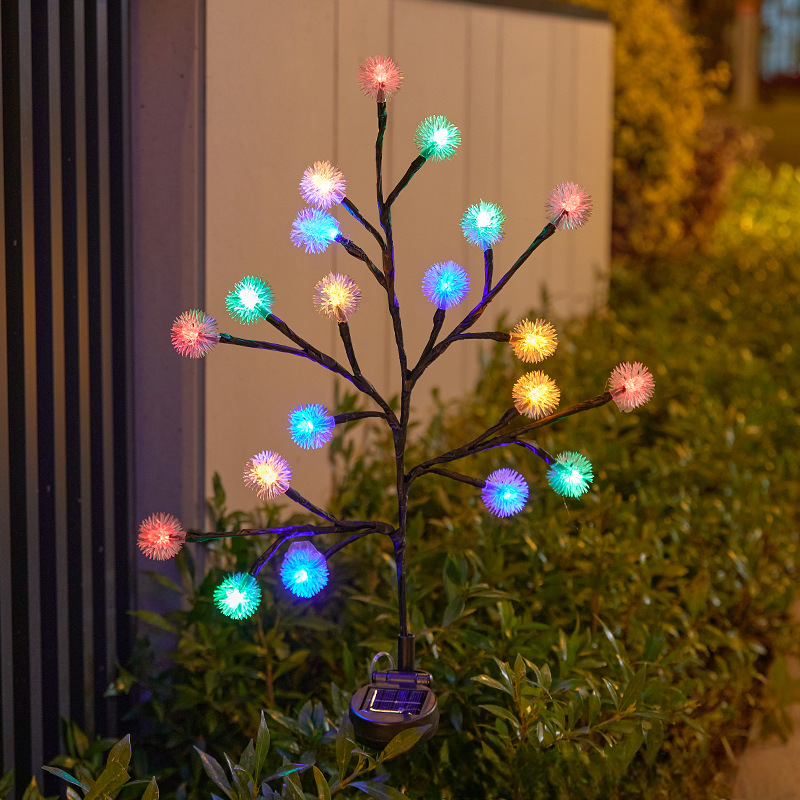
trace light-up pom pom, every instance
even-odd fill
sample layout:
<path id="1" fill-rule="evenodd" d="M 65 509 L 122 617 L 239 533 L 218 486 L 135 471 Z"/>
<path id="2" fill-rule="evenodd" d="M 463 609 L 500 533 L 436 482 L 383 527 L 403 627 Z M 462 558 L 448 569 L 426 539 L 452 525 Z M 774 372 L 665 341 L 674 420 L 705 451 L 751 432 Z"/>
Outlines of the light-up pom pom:
<path id="1" fill-rule="evenodd" d="M 462 302 L 469 292 L 470 282 L 468 274 L 464 268 L 452 261 L 435 264 L 428 268 L 423 277 L 422 288 L 426 299 L 440 309 L 446 310 Z"/>
<path id="2" fill-rule="evenodd" d="M 369 57 L 359 66 L 357 75 L 359 85 L 363 92 L 379 102 L 383 102 L 394 94 L 400 89 L 403 79 L 402 73 L 392 58 L 380 56 Z"/>
<path id="3" fill-rule="evenodd" d="M 252 615 L 260 604 L 262 595 L 260 587 L 256 579 L 248 573 L 236 573 L 226 577 L 217 587 L 213 594 L 213 599 L 216 606 L 224 615 L 236 620 L 244 619 Z"/>
<path id="4" fill-rule="evenodd" d="M 294 542 L 289 548 L 281 565 L 280 574 L 283 585 L 291 592 L 298 597 L 309 598 L 319 593 L 328 584 L 328 567 L 324 557 L 310 541 Z"/>
<path id="5" fill-rule="evenodd" d="M 480 246 L 485 251 L 503 238 L 503 224 L 505 220 L 505 213 L 495 204 L 481 201 L 477 204 L 470 206 L 465 213 L 461 221 L 462 232 L 469 243 Z"/>
<path id="6" fill-rule="evenodd" d="M 558 495 L 576 498 L 587 492 L 593 479 L 593 470 L 590 461 L 580 453 L 574 452 L 565 452 L 558 455 L 555 461 L 548 470 L 547 479 L 550 485 Z"/>
<path id="7" fill-rule="evenodd" d="M 305 170 L 300 185 L 300 191 L 304 200 L 311 205 L 321 209 L 327 209 L 334 205 L 340 204 L 345 196 L 346 182 L 342 172 L 327 161 L 318 161 Z"/>
<path id="8" fill-rule="evenodd" d="M 285 493 L 288 489 L 292 475 L 291 468 L 288 462 L 276 452 L 270 451 L 263 451 L 249 460 L 244 471 L 244 481 L 247 486 L 255 491 L 260 499 L 274 499 Z"/>
<path id="9" fill-rule="evenodd" d="M 524 374 L 514 385 L 512 395 L 515 406 L 520 413 L 530 418 L 537 419 L 548 415 L 557 408 L 560 398 L 560 392 L 554 380 L 539 370 Z"/>
<path id="10" fill-rule="evenodd" d="M 572 182 L 568 182 L 557 185 L 551 192 L 546 205 L 547 214 L 551 219 L 552 224 L 559 228 L 573 229 L 582 226 L 592 213 L 593 207 L 590 195 L 580 186 Z"/>
<path id="11" fill-rule="evenodd" d="M 182 530 L 179 520 L 171 515 L 163 513 L 157 513 L 143 520 L 139 528 L 138 545 L 143 555 L 156 560 L 164 560 L 174 557 L 179 551 L 185 541 L 186 533 Z"/>
<path id="12" fill-rule="evenodd" d="M 306 252 L 313 253 L 325 252 L 329 245 L 339 234 L 339 226 L 337 220 L 329 214 L 321 210 L 313 208 L 306 208 L 299 212 L 292 225 L 291 238 L 292 243 L 298 247 L 302 246 Z"/>
<path id="13" fill-rule="evenodd" d="M 417 128 L 414 137 L 415 143 L 421 155 L 430 160 L 439 161 L 447 160 L 453 156 L 461 141 L 460 130 L 443 116 L 430 116 L 423 120 Z"/>
<path id="14" fill-rule="evenodd" d="M 553 354 L 557 347 L 557 332 L 551 323 L 538 319 L 534 323 L 527 319 L 518 323 L 512 330 L 510 336 L 511 347 L 516 357 L 527 363 L 537 363 Z"/>
<path id="15" fill-rule="evenodd" d="M 646 366 L 639 362 L 630 363 L 625 362 L 614 368 L 609 379 L 608 387 L 617 406 L 622 412 L 630 412 L 649 401 L 653 396 L 655 383 L 652 375 Z"/>
<path id="16" fill-rule="evenodd" d="M 174 322 L 171 331 L 173 346 L 180 355 L 196 358 L 202 358 L 217 345 L 220 337 L 217 328 L 215 319 L 199 310 L 184 311 Z"/>
<path id="17" fill-rule="evenodd" d="M 245 324 L 252 324 L 261 319 L 265 319 L 271 312 L 274 295 L 272 288 L 260 278 L 249 276 L 235 284 L 234 288 L 228 295 L 226 299 L 226 307 L 231 317 Z"/>
<path id="18" fill-rule="evenodd" d="M 289 432 L 294 443 L 305 449 L 318 449 L 331 440 L 335 424 L 333 417 L 329 415 L 326 408 L 320 404 L 308 404 L 295 407 L 289 414 Z"/>
<path id="19" fill-rule="evenodd" d="M 335 319 L 340 322 L 346 322 L 348 318 L 357 308 L 361 298 L 361 293 L 356 283 L 348 276 L 334 273 L 330 273 L 315 285 L 314 304 L 321 314 Z"/>
<path id="20" fill-rule="evenodd" d="M 488 510 L 493 514 L 500 517 L 507 517 L 518 513 L 524 507 L 529 495 L 529 488 L 522 475 L 513 469 L 503 468 L 491 473 L 487 478 L 481 493 L 482 499 Z"/>

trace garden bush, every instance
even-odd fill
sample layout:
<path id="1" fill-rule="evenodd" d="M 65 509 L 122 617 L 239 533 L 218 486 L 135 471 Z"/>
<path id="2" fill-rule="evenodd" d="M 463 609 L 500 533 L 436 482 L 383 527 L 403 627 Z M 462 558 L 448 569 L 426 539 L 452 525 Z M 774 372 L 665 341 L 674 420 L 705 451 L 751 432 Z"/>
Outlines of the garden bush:
<path id="1" fill-rule="evenodd" d="M 729 69 L 723 62 L 711 70 L 703 70 L 697 40 L 682 27 L 680 4 L 666 0 L 581 0 L 580 4 L 606 10 L 615 28 L 614 54 L 613 243 L 615 255 L 650 260 L 694 248 L 708 233 L 708 225 L 697 226 L 697 219 L 707 220 L 719 209 L 716 200 L 720 189 L 726 187 L 735 162 L 753 149 L 748 136 L 729 125 L 723 133 L 706 121 L 706 110 L 721 101 L 721 91 L 729 81 Z"/>
<path id="2" fill-rule="evenodd" d="M 462 467 L 477 475 L 505 465 L 522 471 L 534 491 L 525 514 L 506 520 L 485 517 L 474 489 L 429 476 L 412 491 L 408 596 L 420 663 L 433 673 L 442 711 L 442 726 L 434 739 L 387 763 L 389 781 L 413 798 L 717 798 L 725 796 L 732 755 L 744 745 L 753 709 L 760 707 L 767 666 L 797 648 L 788 613 L 796 594 L 800 514 L 800 458 L 796 446 L 800 423 L 799 317 L 781 310 L 798 307 L 800 276 L 795 250 L 800 238 L 800 177 L 788 167 L 774 176 L 758 169 L 741 174 L 713 242 L 713 256 L 657 261 L 649 271 L 616 269 L 608 310 L 561 327 L 559 350 L 549 366 L 566 405 L 603 390 L 607 365 L 640 356 L 657 378 L 655 401 L 628 417 L 608 406 L 545 430 L 538 443 L 549 451 L 580 450 L 594 463 L 596 477 L 591 492 L 578 501 L 552 494 L 540 463 L 507 448 L 482 454 Z M 167 668 L 153 672 L 145 645 L 118 684 L 142 693 L 138 713 L 161 790 L 183 784 L 191 796 L 204 796 L 201 764 L 190 748 L 236 753 L 244 736 L 256 736 L 261 708 L 282 726 L 284 752 L 332 764 L 331 737 L 311 741 L 289 718 L 316 714 L 333 731 L 352 691 L 367 681 L 368 661 L 376 651 L 393 649 L 396 614 L 394 563 L 387 545 L 372 536 L 333 559 L 331 584 L 322 597 L 301 603 L 288 598 L 273 575 L 263 576 L 263 605 L 254 620 L 232 622 L 215 612 L 210 598 L 219 571 L 195 577 L 190 552 L 180 554 L 181 585 L 157 578 L 184 597 L 184 610 L 140 616 L 177 636 Z M 373 519 L 389 513 L 393 465 L 383 433 L 375 429 L 364 445 L 362 426 L 357 447 L 348 430 L 330 445 L 339 480 L 332 503 L 341 516 Z M 475 394 L 456 408 L 441 407 L 425 425 L 414 458 L 444 450 L 496 421 L 507 408 L 509 378 L 521 370 L 505 345 L 486 350 Z M 254 544 L 235 539 L 215 546 L 215 557 L 228 570 L 247 567 Z M 222 530 L 248 517 L 227 509 L 219 484 L 209 509 Z M 264 508 L 253 513 L 275 520 L 276 511 Z M 343 396 L 339 406 L 349 409 L 356 400 Z M 768 701 L 779 712 L 780 697 Z"/>

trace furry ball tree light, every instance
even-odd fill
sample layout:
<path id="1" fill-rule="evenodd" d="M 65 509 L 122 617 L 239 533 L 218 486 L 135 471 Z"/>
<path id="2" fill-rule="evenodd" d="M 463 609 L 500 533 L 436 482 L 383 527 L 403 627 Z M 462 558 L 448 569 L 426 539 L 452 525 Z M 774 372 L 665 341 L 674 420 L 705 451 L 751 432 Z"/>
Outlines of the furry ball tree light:
<path id="1" fill-rule="evenodd" d="M 421 376 L 453 345 L 471 339 L 509 342 L 514 354 L 525 363 L 537 364 L 555 352 L 558 334 L 548 321 L 522 320 L 509 331 L 471 331 L 488 307 L 537 248 L 559 230 L 581 227 L 592 211 L 591 197 L 577 183 L 558 184 L 546 202 L 547 224 L 515 262 L 495 281 L 493 247 L 503 238 L 504 212 L 495 204 L 481 201 L 467 208 L 460 223 L 466 240 L 482 249 L 484 266 L 481 298 L 445 335 L 441 335 L 447 313 L 465 300 L 471 284 L 468 271 L 453 261 L 434 264 L 423 274 L 422 293 L 435 308 L 430 336 L 415 363 L 409 364 L 395 282 L 396 269 L 392 225 L 392 206 L 413 177 L 429 161 L 445 161 L 454 155 L 462 139 L 459 130 L 442 115 L 422 120 L 413 137 L 419 153 L 389 195 L 384 194 L 382 160 L 388 101 L 401 87 L 403 76 L 392 58 L 372 57 L 359 66 L 358 81 L 363 91 L 376 102 L 378 130 L 375 148 L 378 226 L 374 226 L 347 196 L 345 176 L 329 162 L 315 162 L 302 176 L 299 191 L 308 205 L 293 221 L 290 241 L 313 255 L 337 244 L 365 266 L 384 291 L 395 340 L 401 390 L 397 412 L 375 388 L 359 367 L 347 321 L 362 299 L 358 285 L 347 275 L 329 273 L 317 282 L 312 304 L 337 325 L 347 359 L 346 366 L 310 343 L 274 314 L 275 294 L 264 278 L 246 275 L 233 288 L 224 302 L 231 317 L 245 324 L 267 323 L 284 338 L 278 342 L 241 338 L 219 332 L 215 320 L 202 310 L 185 311 L 173 322 L 172 340 L 177 353 L 192 358 L 204 357 L 219 344 L 267 350 L 307 359 L 337 374 L 371 401 L 375 409 L 332 415 L 320 403 L 296 406 L 287 416 L 293 442 L 304 449 L 322 448 L 332 438 L 334 426 L 366 418 L 378 418 L 391 429 L 396 467 L 397 514 L 393 520 L 349 520 L 336 518 L 291 488 L 292 470 L 285 456 L 269 450 L 255 454 L 244 467 L 244 481 L 263 501 L 284 495 L 319 518 L 317 523 L 219 533 L 183 529 L 176 517 L 158 512 L 141 523 L 138 544 L 144 555 L 160 560 L 175 556 L 184 542 L 201 542 L 233 536 L 269 536 L 270 543 L 248 572 L 227 576 L 213 594 L 219 611 L 237 621 L 256 613 L 262 594 L 256 577 L 272 558 L 283 553 L 279 574 L 286 589 L 299 598 L 313 597 L 336 577 L 327 564 L 338 551 L 376 533 L 392 541 L 397 577 L 399 629 L 397 669 L 373 674 L 373 683 L 357 692 L 350 709 L 357 735 L 366 745 L 381 746 L 400 730 L 425 724 L 425 739 L 435 731 L 438 716 L 428 674 L 415 668 L 414 638 L 408 627 L 405 557 L 408 497 L 413 483 L 431 473 L 474 486 L 488 512 L 503 518 L 517 514 L 525 507 L 530 489 L 520 472 L 501 468 L 484 477 L 474 477 L 445 466 L 493 448 L 510 445 L 523 447 L 547 464 L 546 480 L 557 494 L 577 498 L 587 492 L 593 478 L 592 465 L 584 455 L 571 451 L 552 456 L 531 439 L 535 431 L 572 415 L 613 402 L 627 413 L 651 399 L 654 378 L 642 363 L 623 363 L 612 370 L 606 391 L 559 411 L 560 390 L 549 376 L 536 368 L 526 373 L 509 390 L 510 408 L 497 423 L 461 446 L 414 465 L 406 461 L 412 393 Z M 364 249 L 343 234 L 329 209 L 341 204 L 380 247 L 381 259 L 375 264 Z M 322 552 L 311 540 L 322 535 L 342 537 Z"/>

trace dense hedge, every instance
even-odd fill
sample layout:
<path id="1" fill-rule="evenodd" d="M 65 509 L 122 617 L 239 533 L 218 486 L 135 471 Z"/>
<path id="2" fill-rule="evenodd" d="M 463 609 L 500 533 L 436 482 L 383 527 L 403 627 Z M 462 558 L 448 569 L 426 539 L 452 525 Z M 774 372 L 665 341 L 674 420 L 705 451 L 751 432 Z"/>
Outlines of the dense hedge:
<path id="1" fill-rule="evenodd" d="M 544 466 L 524 452 L 493 451 L 459 467 L 475 475 L 512 464 L 526 475 L 535 491 L 524 515 L 504 521 L 487 516 L 474 489 L 432 475 L 412 492 L 409 597 L 420 659 L 436 678 L 443 714 L 442 729 L 433 741 L 396 760 L 391 780 L 414 798 L 724 797 L 726 753 L 742 747 L 768 662 L 796 647 L 787 618 L 797 582 L 800 494 L 798 349 L 800 318 L 781 309 L 798 308 L 800 276 L 795 249 L 800 241 L 800 177 L 788 168 L 773 177 L 758 170 L 741 176 L 714 243 L 715 257 L 660 262 L 646 275 L 616 270 L 608 310 L 562 329 L 559 351 L 546 363 L 567 404 L 601 392 L 611 366 L 637 357 L 651 365 L 657 381 L 655 400 L 634 415 L 619 414 L 613 406 L 566 420 L 539 440 L 548 451 L 579 450 L 595 463 L 593 490 L 581 500 L 559 500 L 544 481 Z M 285 736 L 285 754 L 326 762 L 324 731 L 364 679 L 371 654 L 391 647 L 395 620 L 394 562 L 383 543 L 368 539 L 336 556 L 331 586 L 321 600 L 294 604 L 268 575 L 262 609 L 253 621 L 232 624 L 213 611 L 209 597 L 219 573 L 194 582 L 186 556 L 181 561 L 188 610 L 144 618 L 174 631 L 180 640 L 167 669 L 154 674 L 144 652 L 131 668 L 147 691 L 137 712 L 152 740 L 144 749 L 163 774 L 162 787 L 183 779 L 196 787 L 201 765 L 189 749 L 199 739 L 211 753 L 240 748 L 243 734 L 254 735 L 261 707 L 285 712 L 312 697 L 324 700 L 334 714 L 326 724 L 320 707 Z M 443 408 L 420 433 L 416 456 L 439 451 L 494 422 L 508 406 L 509 387 L 520 368 L 503 345 L 488 353 L 474 398 L 457 410 Z M 333 503 L 342 514 L 363 518 L 390 514 L 393 461 L 381 458 L 386 443 L 378 432 L 365 453 L 346 435 L 331 448 L 342 478 Z M 227 571 L 247 564 L 246 541 L 217 547 L 217 557 Z M 225 511 L 221 488 L 211 506 L 223 529 L 242 517 Z"/>
<path id="2" fill-rule="evenodd" d="M 696 245 L 697 237 L 707 235 L 707 227 L 698 228 L 695 221 L 717 211 L 716 196 L 718 187 L 726 185 L 733 165 L 731 157 L 742 150 L 742 136 L 730 127 L 723 133 L 706 125 L 706 110 L 721 100 L 720 89 L 728 84 L 728 67 L 724 64 L 704 72 L 696 40 L 682 25 L 681 4 L 668 0 L 579 0 L 580 4 L 607 10 L 615 28 L 614 61 L 614 181 L 613 246 L 616 254 L 648 259 L 674 254 L 677 247 Z"/>

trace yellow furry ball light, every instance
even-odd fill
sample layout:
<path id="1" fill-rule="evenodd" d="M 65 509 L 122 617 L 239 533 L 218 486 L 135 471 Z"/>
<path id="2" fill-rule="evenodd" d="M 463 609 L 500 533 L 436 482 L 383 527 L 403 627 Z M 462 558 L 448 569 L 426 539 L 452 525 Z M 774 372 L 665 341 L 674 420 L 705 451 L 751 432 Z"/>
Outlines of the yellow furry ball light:
<path id="1" fill-rule="evenodd" d="M 560 392 L 554 380 L 539 370 L 524 374 L 515 384 L 512 393 L 514 404 L 519 413 L 533 419 L 539 419 L 553 412 L 558 406 L 560 399 Z"/>
<path id="2" fill-rule="evenodd" d="M 510 342 L 512 350 L 517 358 L 526 363 L 537 363 L 553 354 L 557 347 L 557 335 L 555 327 L 550 323 L 544 320 L 538 319 L 534 322 L 526 319 L 518 323 L 512 330 L 510 336 Z"/>

